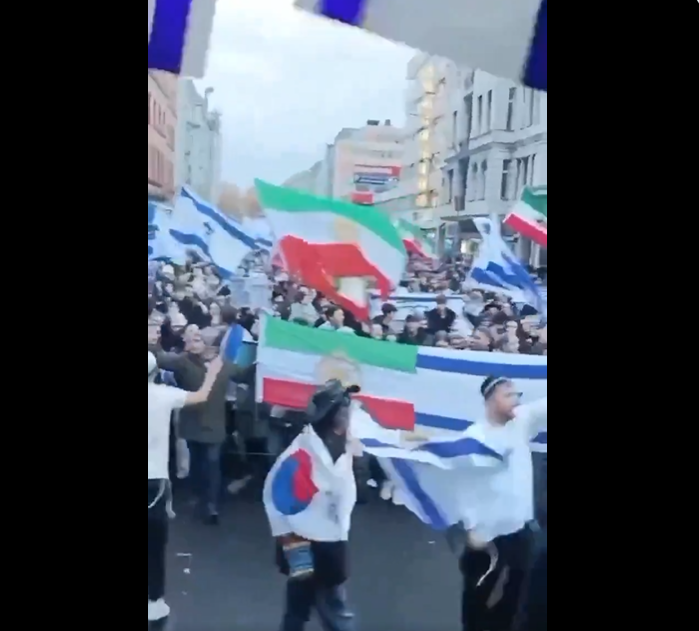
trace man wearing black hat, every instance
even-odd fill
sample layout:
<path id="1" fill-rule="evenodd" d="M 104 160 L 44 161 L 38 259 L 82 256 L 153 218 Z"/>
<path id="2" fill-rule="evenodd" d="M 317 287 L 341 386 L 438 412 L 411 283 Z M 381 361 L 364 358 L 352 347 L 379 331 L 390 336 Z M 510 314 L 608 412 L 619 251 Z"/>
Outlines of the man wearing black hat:
<path id="1" fill-rule="evenodd" d="M 474 439 L 493 456 L 490 468 L 482 470 L 469 485 L 467 507 L 468 517 L 462 525 L 467 533 L 467 545 L 460 564 L 465 581 L 462 605 L 463 631 L 511 631 L 516 619 L 530 562 L 532 536 L 529 526 L 535 519 L 533 466 L 530 442 L 546 426 L 548 413 L 547 399 L 527 405 L 521 405 L 521 395 L 508 378 L 488 377 L 480 388 L 486 404 L 486 417 L 467 431 L 467 436 Z"/>
<path id="2" fill-rule="evenodd" d="M 278 460 L 267 478 L 264 493 L 265 508 L 277 546 L 278 567 L 287 577 L 285 612 L 281 631 L 302 631 L 315 609 L 327 631 L 353 631 L 354 619 L 347 607 L 344 586 L 348 578 L 347 551 L 352 513 L 356 504 L 357 494 L 352 455 L 348 451 L 348 433 L 351 409 L 351 395 L 360 391 L 358 386 L 345 387 L 337 380 L 331 380 L 313 396 L 307 412 L 309 425 Z"/>

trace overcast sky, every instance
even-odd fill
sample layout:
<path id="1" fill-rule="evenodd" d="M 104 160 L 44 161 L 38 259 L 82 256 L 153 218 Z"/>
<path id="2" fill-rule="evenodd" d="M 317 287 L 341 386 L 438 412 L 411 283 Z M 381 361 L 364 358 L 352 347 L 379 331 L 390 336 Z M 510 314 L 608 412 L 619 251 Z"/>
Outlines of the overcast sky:
<path id="1" fill-rule="evenodd" d="M 309 167 L 321 157 L 325 145 L 344 127 L 361 126 L 368 119 L 390 119 L 402 125 L 406 66 L 413 52 L 361 31 L 295 11 L 292 6 L 293 0 L 265 0 L 243 1 L 224 0 L 219 2 L 207 75 L 198 87 L 213 87 L 212 103 L 223 113 L 223 179 L 245 187 L 257 176 L 278 184 L 294 173 Z"/>

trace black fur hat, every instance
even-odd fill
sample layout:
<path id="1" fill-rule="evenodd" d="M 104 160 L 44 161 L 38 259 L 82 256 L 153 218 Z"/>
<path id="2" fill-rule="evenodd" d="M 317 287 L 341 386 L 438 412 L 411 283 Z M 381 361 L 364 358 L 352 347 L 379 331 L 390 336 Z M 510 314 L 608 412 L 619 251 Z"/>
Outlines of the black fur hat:
<path id="1" fill-rule="evenodd" d="M 351 395 L 361 392 L 361 388 L 358 386 L 345 387 L 339 380 L 330 380 L 315 393 L 307 409 L 308 422 L 314 426 L 323 425 L 333 420 L 337 412 L 343 407 L 348 407 L 351 403 Z"/>

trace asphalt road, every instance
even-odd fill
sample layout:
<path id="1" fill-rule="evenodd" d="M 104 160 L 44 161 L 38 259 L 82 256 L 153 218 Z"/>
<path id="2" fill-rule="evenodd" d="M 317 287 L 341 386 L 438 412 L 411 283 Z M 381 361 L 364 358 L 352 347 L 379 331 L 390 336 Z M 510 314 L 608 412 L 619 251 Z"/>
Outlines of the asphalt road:
<path id="1" fill-rule="evenodd" d="M 262 506 L 251 500 L 234 500 L 226 507 L 220 528 L 208 528 L 199 524 L 182 508 L 174 524 L 169 551 L 169 573 L 168 600 L 174 612 L 167 631 L 277 631 L 282 614 L 283 578 L 277 574 L 273 561 L 273 549 Z M 406 511 L 377 501 L 357 509 L 352 535 L 352 580 L 349 587 L 352 604 L 357 615 L 359 631 L 451 631 L 460 628 L 460 579 L 456 560 L 442 539 L 436 540 L 432 533 Z M 318 631 L 319 627 L 313 622 L 308 631 Z"/>

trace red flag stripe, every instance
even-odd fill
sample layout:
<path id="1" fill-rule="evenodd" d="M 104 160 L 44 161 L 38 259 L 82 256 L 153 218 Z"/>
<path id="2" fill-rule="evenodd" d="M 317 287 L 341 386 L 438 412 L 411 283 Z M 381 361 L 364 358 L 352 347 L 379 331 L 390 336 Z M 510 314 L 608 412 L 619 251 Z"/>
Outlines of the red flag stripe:
<path id="1" fill-rule="evenodd" d="M 512 213 L 506 218 L 504 223 L 517 232 L 528 238 L 543 247 L 547 247 L 547 239 L 548 237 L 547 228 L 540 225 L 519 215 Z"/>
<path id="2" fill-rule="evenodd" d="M 398 400 L 382 398 L 364 394 L 360 394 L 355 397 L 361 401 L 368 413 L 385 429 L 414 431 L 416 423 L 415 409 L 412 403 Z M 276 405 L 297 410 L 304 410 L 317 389 L 316 385 L 266 377 L 263 381 L 263 400 L 270 405 Z"/>

